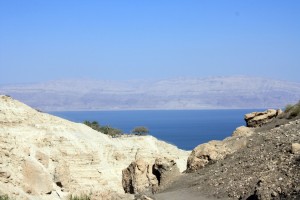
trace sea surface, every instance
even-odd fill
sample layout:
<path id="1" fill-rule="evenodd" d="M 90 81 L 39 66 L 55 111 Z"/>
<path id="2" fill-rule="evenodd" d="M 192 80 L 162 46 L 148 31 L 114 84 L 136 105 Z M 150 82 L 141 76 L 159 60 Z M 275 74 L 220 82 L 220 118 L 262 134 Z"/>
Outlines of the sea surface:
<path id="1" fill-rule="evenodd" d="M 191 150 L 200 144 L 213 140 L 221 140 L 231 135 L 235 128 L 239 126 L 245 125 L 244 114 L 258 110 L 248 109 L 238 109 L 236 110 L 158 110 L 136 111 L 79 111 L 57 112 L 51 112 L 51 114 L 67 119 L 74 122 L 83 122 L 84 120 L 97 121 L 102 125 L 106 125 L 123 130 L 124 133 L 129 133 L 135 126 L 144 126 L 148 128 L 150 132 L 150 134 L 159 139 L 163 140 L 180 148 L 186 150 Z"/>

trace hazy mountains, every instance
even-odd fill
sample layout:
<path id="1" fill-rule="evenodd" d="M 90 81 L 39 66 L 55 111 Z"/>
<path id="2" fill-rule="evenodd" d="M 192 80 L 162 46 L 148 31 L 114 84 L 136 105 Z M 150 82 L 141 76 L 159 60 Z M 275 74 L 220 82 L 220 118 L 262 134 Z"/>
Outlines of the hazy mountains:
<path id="1" fill-rule="evenodd" d="M 62 80 L 47 82 L 30 84 L 4 85 L 0 86 L 0 94 L 6 94 L 11 96 L 28 104 L 33 107 L 43 110 L 106 110 L 127 109 L 131 110 L 140 109 L 206 109 L 229 108 L 274 108 L 283 107 L 289 103 L 294 103 L 300 100 L 300 83 L 250 77 L 238 76 L 232 77 L 187 78 L 180 78 L 151 81 L 138 80 L 132 81 L 113 81 L 91 80 Z"/>

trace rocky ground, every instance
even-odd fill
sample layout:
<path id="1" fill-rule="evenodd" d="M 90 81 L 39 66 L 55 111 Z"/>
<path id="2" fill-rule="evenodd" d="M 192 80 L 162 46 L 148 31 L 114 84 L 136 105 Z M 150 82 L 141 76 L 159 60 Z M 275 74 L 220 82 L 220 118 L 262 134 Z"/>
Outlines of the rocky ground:
<path id="1" fill-rule="evenodd" d="M 273 199 L 300 199 L 300 121 L 297 117 L 293 119 L 287 119 L 283 116 L 260 127 L 249 129 L 248 133 L 241 137 L 239 136 L 230 137 L 228 141 L 246 139 L 246 144 L 234 152 L 226 155 L 221 159 L 208 158 L 206 165 L 199 168 L 190 173 L 185 173 L 168 188 L 152 197 L 156 199 L 167 199 L 165 195 L 173 195 L 174 199 L 186 193 L 186 197 L 180 199 L 191 199 L 199 194 L 199 198 L 236 199 L 244 199 L 249 200 L 262 199 L 266 200 Z M 202 144 L 201 152 L 203 153 L 205 149 Z M 223 148 L 228 142 L 222 142 Z M 203 159 L 203 154 L 199 159 Z M 211 153 L 208 157 L 214 155 Z"/>

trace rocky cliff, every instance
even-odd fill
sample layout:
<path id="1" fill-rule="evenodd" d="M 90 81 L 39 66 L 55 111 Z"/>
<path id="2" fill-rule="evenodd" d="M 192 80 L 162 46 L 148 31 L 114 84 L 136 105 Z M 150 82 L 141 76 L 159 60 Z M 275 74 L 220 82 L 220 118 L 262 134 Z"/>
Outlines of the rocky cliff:
<path id="1" fill-rule="evenodd" d="M 122 184 L 122 171 L 134 161 L 142 158 L 148 163 L 154 163 L 157 158 L 169 159 L 175 161 L 181 173 L 185 169 L 187 159 L 189 152 L 177 149 L 176 147 L 156 139 L 150 136 L 136 136 L 116 138 L 112 138 L 91 129 L 83 124 L 75 123 L 37 111 L 16 100 L 6 96 L 0 96 L 0 194 L 7 194 L 11 197 L 17 199 L 47 199 L 52 200 L 61 199 L 65 199 L 71 194 L 87 194 L 96 199 L 131 199 L 134 197 L 130 194 L 125 194 Z"/>

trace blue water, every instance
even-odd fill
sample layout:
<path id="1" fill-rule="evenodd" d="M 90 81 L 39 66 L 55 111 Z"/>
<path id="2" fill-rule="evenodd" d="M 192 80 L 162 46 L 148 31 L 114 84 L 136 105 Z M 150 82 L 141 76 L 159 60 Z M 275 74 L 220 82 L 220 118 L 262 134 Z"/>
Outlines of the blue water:
<path id="1" fill-rule="evenodd" d="M 51 112 L 51 114 L 76 122 L 83 122 L 84 120 L 97 121 L 102 125 L 108 125 L 122 130 L 126 133 L 130 133 L 133 128 L 137 126 L 146 126 L 150 131 L 150 135 L 167 142 L 173 144 L 182 149 L 191 150 L 200 144 L 213 140 L 221 140 L 231 135 L 235 128 L 242 125 L 245 125 L 244 118 L 244 114 L 254 111 L 249 109 L 244 110 L 193 110 L 153 111 L 97 111 Z"/>

